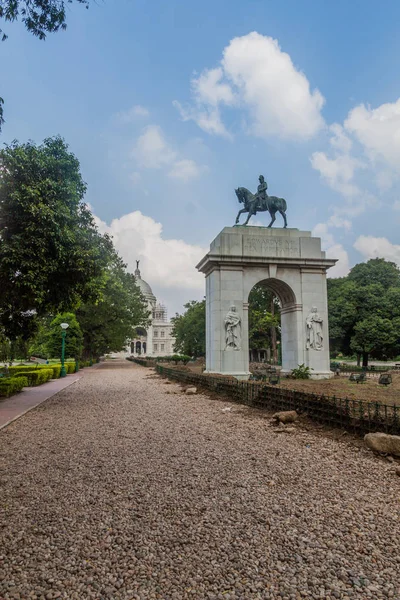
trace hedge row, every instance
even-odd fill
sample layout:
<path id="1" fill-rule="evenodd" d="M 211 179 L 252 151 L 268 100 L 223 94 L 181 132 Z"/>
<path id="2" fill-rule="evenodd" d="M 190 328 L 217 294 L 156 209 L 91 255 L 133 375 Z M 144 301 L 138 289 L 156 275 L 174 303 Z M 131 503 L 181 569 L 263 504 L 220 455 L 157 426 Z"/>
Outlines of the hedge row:
<path id="1" fill-rule="evenodd" d="M 28 382 L 28 386 L 32 387 L 40 385 L 49 381 L 53 376 L 53 370 L 49 368 L 50 369 L 40 369 L 30 370 L 22 372 L 16 373 L 13 377 L 13 379 L 18 378 L 27 378 Z"/>
<path id="2" fill-rule="evenodd" d="M 21 391 L 23 387 L 28 386 L 28 378 L 24 376 L 15 377 L 4 379 L 0 379 L 0 397 L 8 397 L 12 395 Z"/>

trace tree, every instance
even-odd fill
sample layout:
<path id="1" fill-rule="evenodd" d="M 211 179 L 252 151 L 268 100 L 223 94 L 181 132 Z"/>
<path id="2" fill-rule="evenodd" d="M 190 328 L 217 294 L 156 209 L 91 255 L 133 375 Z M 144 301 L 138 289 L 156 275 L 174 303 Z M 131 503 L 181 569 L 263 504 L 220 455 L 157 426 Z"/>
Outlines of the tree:
<path id="1" fill-rule="evenodd" d="M 14 21 L 21 19 L 27 30 L 44 41 L 47 33 L 57 32 L 59 29 L 66 30 L 66 5 L 72 3 L 73 0 L 0 0 L 0 19 L 7 21 Z M 88 8 L 89 4 L 88 0 L 75 0 L 79 3 Z M 0 28 L 0 35 L 2 35 L 2 41 L 7 40 L 7 36 Z"/>
<path id="2" fill-rule="evenodd" d="M 352 337 L 351 344 L 352 349 L 363 355 L 363 365 L 368 365 L 368 355 L 377 351 L 379 355 L 385 355 L 391 352 L 393 346 L 398 340 L 400 336 L 400 330 L 397 323 L 392 320 L 382 318 L 376 315 L 372 315 L 367 318 L 356 323 L 354 327 L 354 333 Z"/>
<path id="3" fill-rule="evenodd" d="M 62 332 L 61 323 L 68 323 L 69 327 L 66 331 L 65 344 L 65 357 L 79 359 L 82 352 L 82 345 L 83 337 L 81 329 L 74 313 L 63 313 L 58 315 L 51 321 L 46 338 L 46 347 L 48 359 L 49 358 L 61 357 L 62 339 Z"/>
<path id="4" fill-rule="evenodd" d="M 134 330 L 137 326 L 147 327 L 149 314 L 147 304 L 135 282 L 134 276 L 126 271 L 124 263 L 114 250 L 110 252 L 110 262 L 108 267 L 100 277 L 98 284 L 100 291 L 100 297 L 94 302 L 90 301 L 80 305 L 77 311 L 77 317 L 83 333 L 83 354 L 84 358 L 98 357 L 106 353 L 122 350 L 126 345 L 128 339 L 133 336 Z"/>
<path id="5" fill-rule="evenodd" d="M 12 340 L 21 335 L 25 339 L 31 338 L 35 330 L 37 317 L 48 313 L 74 309 L 81 300 L 96 299 L 98 277 L 107 265 L 112 244 L 109 238 L 99 234 L 90 211 L 83 202 L 86 186 L 82 179 L 78 161 L 60 137 L 46 139 L 40 147 L 31 142 L 24 144 L 13 143 L 0 152 L 0 322 L 3 326 L 5 334 Z"/>
<path id="6" fill-rule="evenodd" d="M 195 357 L 205 356 L 205 300 L 199 301 L 192 301 L 184 305 L 185 309 L 185 313 L 181 315 L 176 314 L 171 320 L 173 324 L 173 329 L 172 334 L 175 338 L 174 351 L 183 354 Z"/>
<path id="7" fill-rule="evenodd" d="M 377 258 L 354 266 L 347 277 L 336 279 L 328 279 L 328 307 L 331 350 L 335 352 L 342 352 L 346 354 L 356 352 L 360 361 L 362 356 L 363 366 L 368 366 L 368 361 L 371 354 L 377 358 L 382 358 L 396 355 L 399 346 L 399 330 L 396 324 L 396 318 L 400 318 L 400 271 L 396 264 Z"/>
<path id="8" fill-rule="evenodd" d="M 249 349 L 258 349 L 271 348 L 274 362 L 278 361 L 277 350 L 277 332 L 279 338 L 280 314 L 280 306 L 277 298 L 273 292 L 267 287 L 258 283 L 251 291 L 249 295 Z"/>

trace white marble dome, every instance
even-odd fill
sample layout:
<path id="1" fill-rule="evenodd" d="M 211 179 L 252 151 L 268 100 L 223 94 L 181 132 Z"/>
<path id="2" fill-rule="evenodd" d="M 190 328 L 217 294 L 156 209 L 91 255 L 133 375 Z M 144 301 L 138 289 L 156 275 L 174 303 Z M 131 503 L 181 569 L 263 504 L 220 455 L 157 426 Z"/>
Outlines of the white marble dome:
<path id="1" fill-rule="evenodd" d="M 138 267 L 135 271 L 134 276 L 135 274 L 136 284 L 137 284 L 146 300 L 152 304 L 155 304 L 156 300 L 156 297 L 155 297 L 149 284 L 141 278 L 141 274 L 139 269 Z"/>

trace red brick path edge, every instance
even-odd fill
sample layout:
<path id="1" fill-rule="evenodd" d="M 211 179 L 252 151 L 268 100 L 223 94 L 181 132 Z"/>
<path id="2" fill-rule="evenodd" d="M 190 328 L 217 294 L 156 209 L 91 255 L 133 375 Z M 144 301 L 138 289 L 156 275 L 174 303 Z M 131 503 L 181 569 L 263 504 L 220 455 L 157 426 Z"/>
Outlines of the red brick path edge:
<path id="1" fill-rule="evenodd" d="M 59 392 L 80 379 L 83 374 L 77 373 L 68 375 L 63 378 L 51 381 L 36 387 L 23 388 L 22 392 L 3 400 L 0 397 L 0 430 L 6 427 L 12 422 L 17 419 Z"/>

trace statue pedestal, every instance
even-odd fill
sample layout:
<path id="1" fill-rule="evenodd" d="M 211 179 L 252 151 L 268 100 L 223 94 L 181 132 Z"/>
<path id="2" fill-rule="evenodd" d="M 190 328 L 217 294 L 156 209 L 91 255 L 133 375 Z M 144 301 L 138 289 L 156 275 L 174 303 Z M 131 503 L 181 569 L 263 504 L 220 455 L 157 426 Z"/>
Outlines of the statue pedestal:
<path id="1" fill-rule="evenodd" d="M 313 378 L 331 378 L 329 352 L 326 276 L 326 270 L 335 264 L 335 260 L 327 259 L 321 248 L 321 240 L 297 229 L 275 229 L 263 227 L 251 227 L 237 226 L 224 228 L 211 244 L 210 251 L 196 267 L 206 275 L 206 372 L 230 375 L 246 380 L 249 376 L 248 311 L 248 298 L 251 290 L 258 282 L 267 286 L 277 295 L 281 303 L 281 330 L 282 370 L 287 373 L 302 363 L 311 368 Z M 226 317 L 232 306 L 236 307 L 241 322 L 235 331 L 237 348 L 227 348 Z M 314 306 L 319 320 L 309 320 Z M 307 326 L 307 320 L 312 326 Z"/>

